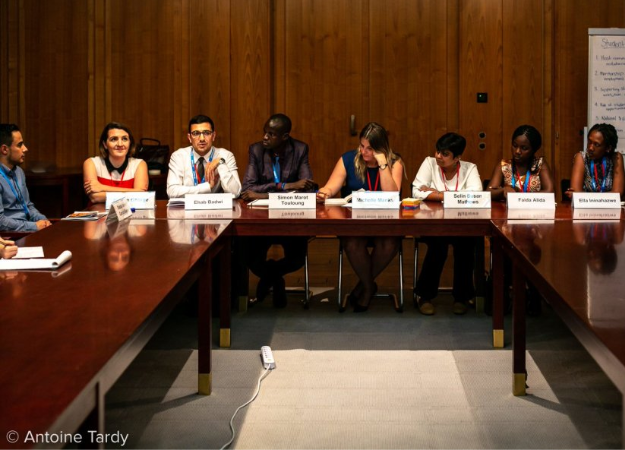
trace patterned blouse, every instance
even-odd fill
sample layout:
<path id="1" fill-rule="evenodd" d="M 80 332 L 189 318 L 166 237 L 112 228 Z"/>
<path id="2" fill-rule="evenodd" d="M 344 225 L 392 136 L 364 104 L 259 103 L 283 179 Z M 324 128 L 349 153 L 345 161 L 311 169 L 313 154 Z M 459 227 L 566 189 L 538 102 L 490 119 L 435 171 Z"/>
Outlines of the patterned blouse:
<path id="1" fill-rule="evenodd" d="M 501 168 L 503 176 L 503 186 L 511 186 L 523 193 L 527 175 L 527 172 L 519 173 L 513 168 L 512 160 L 501 160 Z M 543 162 L 543 157 L 540 157 L 534 160 L 530 168 L 529 175 L 530 178 L 527 184 L 527 192 L 541 192 L 541 187 L 540 172 Z"/>
<path id="2" fill-rule="evenodd" d="M 583 187 L 583 192 L 607 192 L 612 190 L 613 178 L 613 166 L 614 164 L 611 155 L 607 155 L 600 161 L 591 161 L 587 156 L 586 151 L 582 151 L 582 156 L 585 168 L 584 172 Z"/>

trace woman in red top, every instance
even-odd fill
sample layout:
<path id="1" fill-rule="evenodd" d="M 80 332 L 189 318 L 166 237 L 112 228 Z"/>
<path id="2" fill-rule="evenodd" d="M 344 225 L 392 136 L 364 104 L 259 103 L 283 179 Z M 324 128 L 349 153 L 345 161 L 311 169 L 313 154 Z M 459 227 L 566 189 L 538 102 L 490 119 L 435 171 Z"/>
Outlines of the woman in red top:
<path id="1" fill-rule="evenodd" d="M 106 202 L 106 192 L 147 191 L 149 182 L 147 165 L 144 160 L 133 158 L 135 141 L 128 127 L 120 123 L 112 122 L 105 126 L 100 138 L 99 148 L 101 155 L 87 159 L 83 165 L 83 175 L 85 192 L 93 203 Z"/>

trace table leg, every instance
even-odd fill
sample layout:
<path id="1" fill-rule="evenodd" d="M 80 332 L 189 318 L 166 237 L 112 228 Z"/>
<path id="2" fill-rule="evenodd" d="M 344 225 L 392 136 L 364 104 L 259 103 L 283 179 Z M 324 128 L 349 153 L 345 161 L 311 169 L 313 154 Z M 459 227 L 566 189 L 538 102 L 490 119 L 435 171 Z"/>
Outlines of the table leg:
<path id="1" fill-rule="evenodd" d="M 492 263 L 491 275 L 492 283 L 492 310 L 493 332 L 493 348 L 504 348 L 504 284 L 503 257 L 502 240 L 496 236 L 493 236 L 491 241 Z"/>
<path id="2" fill-rule="evenodd" d="M 105 397 L 100 383 L 97 383 L 93 392 L 95 405 L 78 430 L 78 434 L 80 434 L 82 438 L 81 442 L 78 448 L 105 448 L 103 443 L 99 443 L 94 440 L 92 433 L 96 433 L 100 435 L 105 433 Z"/>
<path id="3" fill-rule="evenodd" d="M 513 356 L 513 395 L 520 396 L 526 394 L 526 332 L 526 298 L 525 291 L 526 281 L 525 277 L 517 268 L 513 266 Z"/>
<path id="4" fill-rule="evenodd" d="M 213 282 L 212 265 L 212 261 L 210 257 L 203 255 L 206 260 L 204 264 L 205 269 L 198 279 L 198 393 L 204 395 L 210 395 L 212 387 L 212 371 L 211 373 L 212 357 L 211 351 L 212 343 L 212 286 Z"/>
<path id="5" fill-rule="evenodd" d="M 228 349 L 231 345 L 231 269 L 231 239 L 224 239 L 223 247 L 220 251 L 218 261 L 219 283 L 218 283 L 220 295 L 220 347 Z"/>
<path id="6" fill-rule="evenodd" d="M 485 255 L 485 242 L 484 237 L 476 238 L 475 265 L 476 270 L 475 275 L 476 292 L 475 307 L 476 313 L 483 313 L 484 309 L 485 291 L 486 287 L 484 267 Z"/>
<path id="7" fill-rule="evenodd" d="M 231 275 L 231 284 L 233 291 L 233 293 L 237 299 L 239 312 L 246 312 L 248 308 L 249 294 L 249 272 L 244 260 L 244 256 L 242 246 L 242 238 L 237 237 L 233 237 L 231 244 L 232 248 Z"/>

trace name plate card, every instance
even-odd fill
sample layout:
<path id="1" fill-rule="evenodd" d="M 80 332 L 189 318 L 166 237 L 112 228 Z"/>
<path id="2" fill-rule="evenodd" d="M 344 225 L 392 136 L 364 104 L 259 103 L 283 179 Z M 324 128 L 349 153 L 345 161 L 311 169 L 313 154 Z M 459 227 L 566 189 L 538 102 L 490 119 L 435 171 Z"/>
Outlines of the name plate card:
<path id="1" fill-rule="evenodd" d="M 573 212 L 573 220 L 577 220 L 581 221 L 585 220 L 600 221 L 608 220 L 609 221 L 619 221 L 621 218 L 621 209 L 575 209 Z"/>
<path id="2" fill-rule="evenodd" d="M 232 210 L 233 204 L 233 196 L 229 193 L 212 193 L 208 194 L 189 194 L 185 195 L 185 210 Z"/>
<path id="3" fill-rule="evenodd" d="M 366 220 L 371 219 L 376 220 L 387 219 L 398 219 L 401 217 L 401 213 L 399 209 L 395 210 L 385 209 L 380 210 L 380 209 L 375 210 L 367 208 L 360 209 L 352 209 L 351 219 L 364 219 Z M 410 212 L 414 214 L 414 210 Z"/>
<path id="4" fill-rule="evenodd" d="M 444 200 L 443 204 L 445 209 L 450 208 L 491 208 L 491 193 L 488 191 L 473 191 L 469 192 L 465 191 L 460 192 L 454 191 L 446 191 L 444 194 Z"/>
<path id="5" fill-rule="evenodd" d="M 478 219 L 487 220 L 491 219 L 491 210 L 487 208 L 473 209 L 468 209 L 454 208 L 452 209 L 445 209 L 443 216 L 446 219 Z"/>
<path id="6" fill-rule="evenodd" d="M 224 210 L 184 210 L 184 219 L 207 220 L 227 220 L 236 218 L 235 212 L 232 210 L 222 209 Z"/>
<path id="7" fill-rule="evenodd" d="M 549 220 L 553 221 L 555 218 L 555 208 L 546 210 L 544 209 L 509 209 L 507 213 L 507 219 L 512 220 L 535 220 L 540 221 Z"/>
<path id="8" fill-rule="evenodd" d="M 152 221 L 155 219 L 155 210 L 151 210 L 147 209 L 149 210 L 138 210 L 133 213 L 132 218 L 134 224 L 137 220 L 141 220 Z"/>
<path id="9" fill-rule="evenodd" d="M 155 209 L 155 191 L 149 191 L 147 192 L 106 192 L 106 198 L 105 209 L 107 210 L 111 207 L 112 203 L 122 198 L 127 198 L 129 205 L 129 207 L 137 210 L 142 209 Z"/>
<path id="10" fill-rule="evenodd" d="M 517 192 L 513 193 L 511 192 L 507 194 L 507 206 L 509 210 L 532 210 L 534 209 L 547 210 L 556 209 L 554 193 L 519 193 Z"/>
<path id="11" fill-rule="evenodd" d="M 588 209 L 601 209 L 620 208 L 621 206 L 620 194 L 611 192 L 601 193 L 574 192 L 572 198 L 573 202 L 573 206 L 576 210 L 577 208 Z"/>
<path id="12" fill-rule="evenodd" d="M 352 200 L 351 204 L 353 209 L 399 209 L 400 205 L 399 191 L 354 191 L 352 194 Z"/>
<path id="13" fill-rule="evenodd" d="M 268 215 L 269 219 L 316 219 L 316 209 L 268 209 Z"/>
<path id="14" fill-rule="evenodd" d="M 129 204 L 126 198 L 121 198 L 121 199 L 114 201 L 111 205 L 109 212 L 107 216 L 106 222 L 122 221 L 127 218 L 131 217 L 133 213 Z"/>
<path id="15" fill-rule="evenodd" d="M 316 209 L 316 193 L 299 193 L 291 192 L 289 193 L 269 193 L 269 209 Z"/>

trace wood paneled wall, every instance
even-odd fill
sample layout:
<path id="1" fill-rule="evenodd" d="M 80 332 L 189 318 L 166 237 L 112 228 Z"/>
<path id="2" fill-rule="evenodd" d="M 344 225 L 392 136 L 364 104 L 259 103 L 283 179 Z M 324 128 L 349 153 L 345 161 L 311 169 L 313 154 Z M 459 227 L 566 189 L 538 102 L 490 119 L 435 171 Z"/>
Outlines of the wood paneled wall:
<path id="1" fill-rule="evenodd" d="M 405 162 L 407 179 L 403 187 L 404 196 L 410 195 L 410 185 L 423 159 L 433 154 L 437 138 L 449 130 L 458 130 L 458 123 L 450 113 L 457 110 L 458 83 L 457 58 L 449 59 L 448 53 L 457 54 L 457 27 L 455 15 L 448 19 L 449 7 L 457 3 L 453 1 L 437 1 L 373 0 L 370 7 L 370 34 L 368 42 L 370 50 L 369 117 L 385 126 L 390 134 L 391 144 L 395 151 L 401 154 Z"/>
<path id="2" fill-rule="evenodd" d="M 555 159 L 558 163 L 556 167 L 556 179 L 569 178 L 574 154 L 582 149 L 585 139 L 582 133 L 587 121 L 588 46 L 587 28 L 596 28 L 625 27 L 625 1 L 599 0 L 591 2 L 579 1 L 571 2 L 564 0 L 555 0 L 556 22 L 554 37 L 557 51 L 555 59 L 555 104 L 554 110 L 555 132 Z"/>
<path id="3" fill-rule="evenodd" d="M 186 134 L 189 117 L 201 112 L 215 119 L 218 145 L 234 151 L 242 177 L 247 163 L 247 146 L 262 137 L 262 124 L 271 113 L 284 112 L 294 120 L 293 136 L 310 143 L 312 168 L 318 181 L 324 183 L 341 153 L 357 146 L 357 137 L 350 135 L 350 116 L 354 114 L 357 133 L 367 121 L 380 121 L 390 132 L 391 144 L 405 159 L 407 170 L 406 191 L 424 157 L 433 153 L 435 140 L 446 131 L 458 131 L 468 138 L 465 159 L 478 163 L 483 178 L 488 178 L 496 161 L 509 152 L 511 132 L 522 123 L 534 124 L 544 135 L 543 151 L 558 177 L 568 177 L 572 156 L 583 144 L 579 131 L 586 121 L 587 27 L 625 27 L 625 3 L 620 0 L 345 0 L 164 0 L 148 2 L 135 0 L 0 0 L 0 120 L 19 123 L 31 151 L 27 163 L 77 168 L 86 157 L 97 153 L 97 141 L 103 125 L 112 120 L 128 123 L 137 138 L 154 136 L 174 149 L 188 144 Z M 476 92 L 488 92 L 488 104 L 476 103 Z"/>

